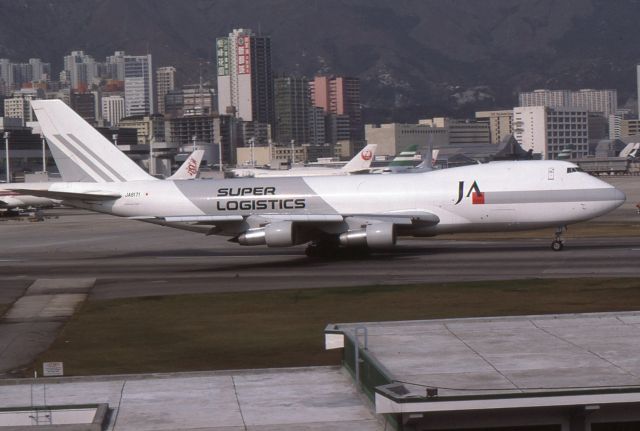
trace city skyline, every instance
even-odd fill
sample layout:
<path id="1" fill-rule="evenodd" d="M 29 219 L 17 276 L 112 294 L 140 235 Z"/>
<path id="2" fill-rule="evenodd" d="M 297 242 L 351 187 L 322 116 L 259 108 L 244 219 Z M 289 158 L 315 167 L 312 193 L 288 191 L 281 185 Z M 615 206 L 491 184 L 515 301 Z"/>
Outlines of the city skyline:
<path id="1" fill-rule="evenodd" d="M 197 82 L 201 71 L 207 77 L 214 78 L 214 40 L 236 28 L 252 28 L 257 34 L 270 35 L 273 47 L 273 72 L 311 77 L 318 73 L 353 76 L 361 79 L 363 91 L 363 115 L 366 122 L 411 121 L 438 115 L 469 117 L 476 111 L 513 106 L 518 92 L 546 89 L 616 88 L 621 106 L 636 104 L 635 68 L 640 58 L 640 49 L 630 37 L 620 38 L 616 35 L 634 34 L 634 26 L 627 17 L 640 13 L 638 4 L 628 1 L 576 0 L 570 5 L 557 4 L 558 13 L 548 15 L 548 8 L 526 2 L 512 4 L 503 0 L 492 3 L 464 1 L 432 8 L 425 2 L 354 1 L 347 5 L 331 0 L 299 7 L 293 2 L 237 2 L 231 7 L 219 7 L 212 2 L 199 9 L 191 1 L 181 5 L 179 12 L 173 4 L 134 0 L 135 7 L 129 7 L 127 2 L 115 0 L 106 7 L 95 0 L 88 0 L 73 8 L 63 2 L 50 9 L 31 8 L 28 0 L 23 8 L 6 5 L 6 15 L 14 20 L 0 20 L 0 57 L 24 62 L 33 57 L 50 63 L 53 71 L 61 70 L 62 57 L 73 50 L 83 50 L 98 58 L 111 55 L 115 48 L 137 55 L 152 53 L 157 66 L 174 65 L 180 82 Z M 47 35 L 46 28 L 63 17 L 66 25 L 56 32 Z"/>

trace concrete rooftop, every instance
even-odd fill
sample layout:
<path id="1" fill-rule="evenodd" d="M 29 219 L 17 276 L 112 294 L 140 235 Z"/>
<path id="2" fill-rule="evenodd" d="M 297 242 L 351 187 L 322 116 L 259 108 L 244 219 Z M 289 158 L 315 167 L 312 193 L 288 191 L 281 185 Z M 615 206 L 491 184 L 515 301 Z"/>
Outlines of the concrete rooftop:
<path id="1" fill-rule="evenodd" d="M 405 387 L 417 395 L 425 396 L 425 386 L 438 387 L 438 397 L 533 393 L 551 390 L 600 389 L 640 385 L 640 313 L 636 312 L 584 314 L 435 320 L 426 321 L 388 322 L 336 325 L 344 332 L 353 334 L 355 326 L 365 326 L 368 331 L 368 352 L 392 379 L 406 383 Z M 363 346 L 363 335 L 360 331 L 360 345 Z"/>
<path id="2" fill-rule="evenodd" d="M 0 408 L 30 406 L 33 391 L 35 405 L 43 405 L 45 393 L 47 405 L 106 403 L 113 409 L 108 430 L 143 430 L 277 431 L 301 430 L 316 431 L 333 430 L 376 431 L 383 429 L 348 377 L 339 367 L 313 367 L 296 369 L 250 370 L 234 372 L 184 373 L 168 375 L 114 376 L 78 378 L 40 379 L 34 385 L 33 380 L 3 381 L 0 385 Z"/>

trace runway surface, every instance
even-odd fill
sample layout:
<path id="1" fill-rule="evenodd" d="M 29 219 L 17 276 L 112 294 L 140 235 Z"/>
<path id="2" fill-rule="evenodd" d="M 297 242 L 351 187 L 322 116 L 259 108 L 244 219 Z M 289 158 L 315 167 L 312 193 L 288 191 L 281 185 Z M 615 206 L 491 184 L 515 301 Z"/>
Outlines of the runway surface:
<path id="1" fill-rule="evenodd" d="M 375 254 L 369 257 L 326 261 L 308 259 L 304 254 L 304 246 L 280 249 L 261 247 L 244 247 L 227 242 L 226 238 L 202 235 L 109 216 L 72 210 L 54 210 L 61 217 L 38 223 L 18 222 L 1 222 L 2 247 L 0 251 L 0 303 L 8 303 L 18 297 L 33 280 L 44 278 L 96 278 L 96 283 L 89 296 L 94 299 L 190 293 L 306 288 L 341 286 L 504 279 L 571 277 L 639 277 L 640 237 L 615 238 L 569 239 L 564 250 L 556 253 L 550 250 L 551 230 L 548 238 L 477 241 L 431 239 L 402 239 L 394 252 Z"/>
<path id="2" fill-rule="evenodd" d="M 568 238 L 563 252 L 550 251 L 553 228 L 536 239 L 469 240 L 464 235 L 454 239 L 401 239 L 397 248 L 391 252 L 374 254 L 369 257 L 328 260 L 308 259 L 304 253 L 305 246 L 277 249 L 262 247 L 244 247 L 228 242 L 225 237 L 207 236 L 110 216 L 71 209 L 57 209 L 46 211 L 50 217 L 43 222 L 0 220 L 0 311 L 5 310 L 0 325 L 0 374 L 12 372 L 29 363 L 50 344 L 69 315 L 63 310 L 72 310 L 79 293 L 88 295 L 90 300 L 176 294 L 332 287 L 532 278 L 585 277 L 640 277 L 640 218 L 635 207 L 640 198 L 640 177 L 616 178 L 614 184 L 627 193 L 628 201 L 620 208 L 601 219 L 629 236 L 609 238 Z M 87 287 L 80 293 L 71 287 L 79 283 Z"/>

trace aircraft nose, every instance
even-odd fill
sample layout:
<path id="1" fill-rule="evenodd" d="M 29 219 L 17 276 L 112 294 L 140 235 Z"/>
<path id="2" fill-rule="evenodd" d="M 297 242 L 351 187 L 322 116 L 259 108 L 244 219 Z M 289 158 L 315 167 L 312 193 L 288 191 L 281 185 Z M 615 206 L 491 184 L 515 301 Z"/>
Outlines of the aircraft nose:
<path id="1" fill-rule="evenodd" d="M 611 209 L 614 209 L 618 207 L 623 204 L 626 200 L 626 195 L 620 190 L 614 187 L 612 187 L 609 192 L 608 195 L 609 195 L 607 200 L 611 203 Z"/>
<path id="2" fill-rule="evenodd" d="M 612 188 L 612 200 L 617 201 L 621 204 L 625 202 L 626 200 L 626 195 L 620 190 L 616 188 Z"/>

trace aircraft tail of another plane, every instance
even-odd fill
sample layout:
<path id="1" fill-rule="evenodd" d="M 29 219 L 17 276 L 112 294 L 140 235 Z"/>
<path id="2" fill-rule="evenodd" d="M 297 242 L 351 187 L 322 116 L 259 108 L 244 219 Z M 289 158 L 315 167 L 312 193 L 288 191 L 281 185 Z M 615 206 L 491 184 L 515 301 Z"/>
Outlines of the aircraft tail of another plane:
<path id="1" fill-rule="evenodd" d="M 185 161 L 178 169 L 174 174 L 167 178 L 169 180 L 185 180 L 196 179 L 202 159 L 204 154 L 204 150 L 194 150 Z"/>
<path id="2" fill-rule="evenodd" d="M 344 166 L 342 168 L 343 172 L 351 173 L 368 170 L 369 169 L 374 158 L 377 146 L 375 143 L 367 145 L 357 154 Z"/>
<path id="3" fill-rule="evenodd" d="M 33 100 L 31 104 L 62 177 L 64 182 L 121 182 L 154 179 L 113 144 L 61 100 Z"/>

